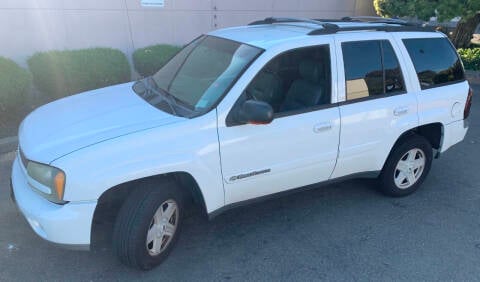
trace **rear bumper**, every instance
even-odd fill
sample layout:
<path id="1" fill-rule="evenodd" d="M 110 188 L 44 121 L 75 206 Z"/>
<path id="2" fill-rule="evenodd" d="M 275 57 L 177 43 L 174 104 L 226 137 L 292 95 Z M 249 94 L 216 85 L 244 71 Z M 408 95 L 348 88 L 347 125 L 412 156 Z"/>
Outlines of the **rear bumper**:
<path id="1" fill-rule="evenodd" d="M 443 139 L 441 149 L 442 154 L 444 152 L 452 146 L 460 142 L 464 139 L 466 134 L 468 130 L 468 120 L 461 120 L 459 121 L 453 122 L 444 126 Z"/>
<path id="2" fill-rule="evenodd" d="M 20 164 L 17 157 L 13 164 L 11 180 L 11 197 L 36 234 L 46 240 L 72 249 L 88 249 L 90 242 L 91 228 L 92 220 L 96 205 L 96 202 L 92 202 L 68 203 L 64 205 L 58 205 L 50 202 L 42 197 L 31 189 L 28 183 L 23 169 Z"/>

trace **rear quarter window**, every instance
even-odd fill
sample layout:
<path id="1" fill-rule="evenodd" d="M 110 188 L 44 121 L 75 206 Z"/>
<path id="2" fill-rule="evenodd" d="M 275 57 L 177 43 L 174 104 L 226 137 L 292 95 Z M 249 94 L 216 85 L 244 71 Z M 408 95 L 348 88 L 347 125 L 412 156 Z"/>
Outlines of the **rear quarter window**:
<path id="1" fill-rule="evenodd" d="M 404 44 L 413 62 L 422 89 L 426 89 L 452 83 L 464 81 L 465 77 L 463 67 L 461 61 L 452 45 L 447 38 L 416 38 L 414 39 L 403 39 Z"/>

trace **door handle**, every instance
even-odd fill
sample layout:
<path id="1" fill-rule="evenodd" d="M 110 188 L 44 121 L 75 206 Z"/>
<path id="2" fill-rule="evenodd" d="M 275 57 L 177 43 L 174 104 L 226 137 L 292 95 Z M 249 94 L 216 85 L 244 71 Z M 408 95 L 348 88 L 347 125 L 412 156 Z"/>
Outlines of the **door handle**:
<path id="1" fill-rule="evenodd" d="M 395 116 L 398 116 L 403 115 L 407 113 L 408 113 L 409 107 L 407 106 L 402 106 L 404 107 L 399 107 L 395 109 L 394 110 L 393 112 Z"/>
<path id="2" fill-rule="evenodd" d="M 331 122 L 322 122 L 324 123 L 319 123 L 314 126 L 313 129 L 314 132 L 317 133 L 324 131 L 329 130 L 333 127 L 332 126 Z"/>

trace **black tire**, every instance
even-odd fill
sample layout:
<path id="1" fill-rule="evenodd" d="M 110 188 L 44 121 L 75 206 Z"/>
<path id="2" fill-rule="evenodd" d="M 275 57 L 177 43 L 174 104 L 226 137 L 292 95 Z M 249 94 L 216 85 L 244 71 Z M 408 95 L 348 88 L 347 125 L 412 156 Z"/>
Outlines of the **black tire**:
<path id="1" fill-rule="evenodd" d="M 421 136 L 417 135 L 412 135 L 407 137 L 394 147 L 385 164 L 379 177 L 380 187 L 382 192 L 389 196 L 398 197 L 406 196 L 416 191 L 424 181 L 431 167 L 432 160 L 433 158 L 432 147 L 428 140 Z M 413 149 L 419 149 L 424 152 L 425 164 L 421 173 L 421 174 L 414 184 L 407 188 L 399 188 L 395 182 L 394 177 L 398 172 L 396 169 L 397 165 L 401 159 L 408 152 Z"/>
<path id="2" fill-rule="evenodd" d="M 184 201 L 184 197 L 173 181 L 166 180 L 158 182 L 148 181 L 139 182 L 120 209 L 115 224 L 113 234 L 113 250 L 121 262 L 126 265 L 135 268 L 143 270 L 148 270 L 158 265 L 168 256 L 178 239 L 183 221 Z M 156 255 L 151 255 L 148 250 L 146 242 L 148 230 L 151 226 L 153 216 L 163 203 L 172 199 L 176 204 L 177 208 L 177 212 L 175 217 L 176 227 L 175 231 L 168 244 L 163 251 Z"/>

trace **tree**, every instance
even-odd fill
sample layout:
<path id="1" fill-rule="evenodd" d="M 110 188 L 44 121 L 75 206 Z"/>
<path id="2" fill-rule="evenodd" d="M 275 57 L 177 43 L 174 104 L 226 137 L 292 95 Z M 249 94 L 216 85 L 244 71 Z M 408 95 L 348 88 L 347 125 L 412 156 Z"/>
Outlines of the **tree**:
<path id="1" fill-rule="evenodd" d="M 427 21 L 431 17 L 435 16 L 440 21 L 449 20 L 460 15 L 461 19 L 452 35 L 452 41 L 456 47 L 461 48 L 467 47 L 470 43 L 473 33 L 477 25 L 480 24 L 480 0 L 374 0 L 374 6 L 378 15 L 385 17 L 415 17 L 419 19 Z"/>

